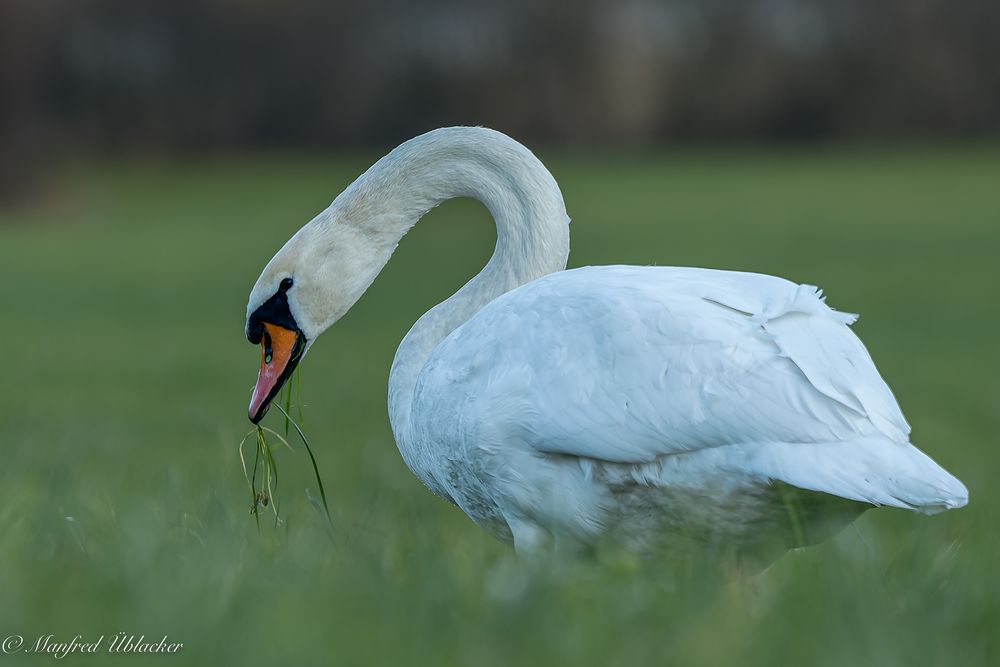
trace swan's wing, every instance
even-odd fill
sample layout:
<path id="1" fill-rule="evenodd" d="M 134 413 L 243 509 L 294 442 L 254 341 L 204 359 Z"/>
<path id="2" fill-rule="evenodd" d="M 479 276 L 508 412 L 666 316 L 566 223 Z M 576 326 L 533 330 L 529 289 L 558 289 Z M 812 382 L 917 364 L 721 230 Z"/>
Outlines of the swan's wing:
<path id="1" fill-rule="evenodd" d="M 448 431 L 485 446 L 518 443 L 539 452 L 630 464 L 647 463 L 666 456 L 727 447 L 748 472 L 847 497 L 884 503 L 895 497 L 866 488 L 887 485 L 869 478 L 890 475 L 917 454 L 932 467 L 915 471 L 918 478 L 925 473 L 943 493 L 917 493 L 934 497 L 955 491 L 957 481 L 908 444 L 909 426 L 861 342 L 846 326 L 854 317 L 827 308 L 818 290 L 769 276 L 697 269 L 595 267 L 556 274 L 528 284 L 494 301 L 442 342 L 421 373 L 415 397 L 428 428 Z M 914 495 L 900 504 L 920 504 Z"/>

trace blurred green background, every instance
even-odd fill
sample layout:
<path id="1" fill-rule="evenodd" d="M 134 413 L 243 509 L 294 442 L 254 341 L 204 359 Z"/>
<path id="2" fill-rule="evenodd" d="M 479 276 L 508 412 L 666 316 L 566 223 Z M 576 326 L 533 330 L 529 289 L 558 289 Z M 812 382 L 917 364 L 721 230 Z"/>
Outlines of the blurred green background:
<path id="1" fill-rule="evenodd" d="M 403 466 L 392 440 L 385 411 L 386 376 L 397 343 L 415 318 L 477 271 L 491 251 L 493 230 L 485 209 L 469 201 L 448 202 L 417 226 L 363 300 L 318 342 L 302 367 L 305 420 L 330 497 L 335 527 L 332 541 L 303 492 L 315 485 L 305 453 L 279 452 L 283 527 L 252 521 L 236 446 L 247 427 L 245 409 L 260 353 L 243 338 L 244 302 L 259 269 L 278 245 L 375 157 L 218 159 L 171 163 L 127 162 L 74 165 L 61 174 L 59 195 L 37 210 L 3 216 L 0 262 L 6 342 L 0 388 L 1 489 L 1 632 L 91 636 L 123 630 L 183 640 L 182 654 L 152 658 L 173 664 L 809 664 L 993 664 L 1000 655 L 995 628 L 1000 616 L 996 519 L 1000 497 L 991 479 L 998 467 L 997 270 L 1000 151 L 896 149 L 890 152 L 794 151 L 587 155 L 541 154 L 561 183 L 572 214 L 573 266 L 595 263 L 684 264 L 770 272 L 825 286 L 832 305 L 863 314 L 856 326 L 913 424 L 914 440 L 971 487 L 970 507 L 931 518 L 896 510 L 872 511 L 833 542 L 785 557 L 754 587 L 707 570 L 669 571 L 658 564 L 622 561 L 521 563 L 453 508 L 430 495 Z"/>
<path id="2" fill-rule="evenodd" d="M 4 331 L 0 389 L 0 637 L 90 639 L 119 632 L 185 643 L 171 656 L 69 656 L 64 663 L 520 665 L 1000 665 L 999 490 L 990 481 L 1000 466 L 1000 367 L 997 252 L 1000 240 L 1000 4 L 974 1 L 754 0 L 738 3 L 685 0 L 586 0 L 569 12 L 556 0 L 278 3 L 217 0 L 0 3 L 0 322 Z M 494 244 L 493 223 L 475 201 L 448 201 L 416 227 L 361 302 L 317 343 L 301 368 L 304 417 L 332 505 L 332 531 L 306 499 L 316 484 L 305 453 L 278 452 L 282 525 L 254 525 L 237 450 L 260 354 L 243 336 L 246 297 L 263 265 L 284 241 L 385 150 L 422 131 L 450 124 L 485 124 L 507 132 L 536 151 L 561 184 L 573 222 L 571 265 L 622 263 L 700 266 L 766 272 L 821 286 L 834 307 L 863 315 L 856 327 L 913 425 L 913 441 L 970 486 L 970 507 L 930 518 L 896 510 L 874 510 L 829 543 L 788 555 L 753 583 L 697 562 L 680 568 L 613 555 L 524 562 L 422 487 L 403 465 L 392 440 L 385 408 L 388 370 L 396 345 L 418 316 L 480 270 Z M 14 651 L 0 663 L 41 664 L 52 658 Z"/>

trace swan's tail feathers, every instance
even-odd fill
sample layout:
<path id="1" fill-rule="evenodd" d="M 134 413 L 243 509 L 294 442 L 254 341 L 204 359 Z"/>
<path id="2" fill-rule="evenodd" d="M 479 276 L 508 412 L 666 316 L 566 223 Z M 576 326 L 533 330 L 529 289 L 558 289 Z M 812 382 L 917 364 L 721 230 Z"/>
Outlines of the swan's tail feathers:
<path id="1" fill-rule="evenodd" d="M 968 491 L 964 484 L 911 444 L 897 442 L 881 437 L 866 437 L 850 441 L 822 443 L 770 443 L 760 446 L 750 453 L 751 464 L 759 474 L 805 489 L 829 494 L 874 505 L 904 508 L 931 514 L 965 506 L 968 501 Z"/>

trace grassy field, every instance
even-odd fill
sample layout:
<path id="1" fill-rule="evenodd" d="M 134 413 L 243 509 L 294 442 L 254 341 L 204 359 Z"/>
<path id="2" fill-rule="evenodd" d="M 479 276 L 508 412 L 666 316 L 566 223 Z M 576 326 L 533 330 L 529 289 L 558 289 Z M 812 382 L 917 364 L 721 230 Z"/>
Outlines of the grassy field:
<path id="1" fill-rule="evenodd" d="M 998 533 L 1000 449 L 1000 287 L 1000 150 L 910 150 L 877 152 L 688 153 L 634 156 L 541 155 L 561 183 L 573 221 L 571 266 L 612 263 L 697 265 L 774 273 L 824 287 L 832 306 L 863 314 L 856 326 L 913 425 L 913 440 L 970 486 L 970 507 L 931 518 L 890 509 L 871 512 L 832 542 L 786 557 L 753 586 L 696 566 L 681 572 L 627 559 L 527 564 L 424 489 L 405 468 L 392 441 L 385 409 L 386 377 L 395 346 L 417 316 L 474 274 L 490 254 L 493 231 L 484 208 L 469 201 L 449 202 L 420 223 L 363 300 L 316 344 L 302 368 L 305 421 L 330 497 L 334 528 L 328 533 L 304 493 L 317 491 L 305 453 L 280 452 L 283 526 L 254 523 L 235 445 L 248 427 L 245 410 L 260 354 L 242 336 L 247 293 L 265 262 L 293 231 L 329 202 L 373 157 L 221 159 L 195 163 L 80 164 L 52 177 L 52 190 L 34 206 L 0 214 L 0 320 L 4 329 L 0 390 L 0 636 L 96 639 L 119 631 L 185 643 L 178 655 L 117 659 L 160 664 L 646 665 L 1000 665 L 1000 537 Z M 50 657 L 0 654 L 0 664 L 44 664 Z M 64 664 L 108 664 L 108 655 L 66 657 Z"/>

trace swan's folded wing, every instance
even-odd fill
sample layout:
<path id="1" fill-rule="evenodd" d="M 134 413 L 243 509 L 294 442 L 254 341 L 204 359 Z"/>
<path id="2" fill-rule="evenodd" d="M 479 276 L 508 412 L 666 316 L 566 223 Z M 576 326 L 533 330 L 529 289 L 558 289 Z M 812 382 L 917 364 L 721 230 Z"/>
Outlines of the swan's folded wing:
<path id="1" fill-rule="evenodd" d="M 461 397 L 465 423 L 520 439 L 538 450 L 620 462 L 641 462 L 668 454 L 746 442 L 824 442 L 882 433 L 904 442 L 907 425 L 861 344 L 843 323 L 843 316 L 825 307 L 814 290 L 806 291 L 778 278 L 725 272 L 624 267 L 605 267 L 563 273 L 529 284 L 495 301 L 446 339 L 428 362 L 420 381 L 453 405 Z"/>
<path id="2" fill-rule="evenodd" d="M 911 506 L 964 504 L 964 487 L 907 442 L 909 427 L 863 345 L 846 326 L 854 317 L 828 309 L 817 289 L 766 276 L 694 269 L 602 267 L 563 272 L 531 283 L 497 299 L 442 342 L 421 373 L 413 405 L 426 439 L 445 439 L 487 451 L 519 446 L 535 452 L 628 464 L 644 464 L 675 455 L 715 450 L 707 459 L 743 467 L 747 473 L 870 502 Z"/>

